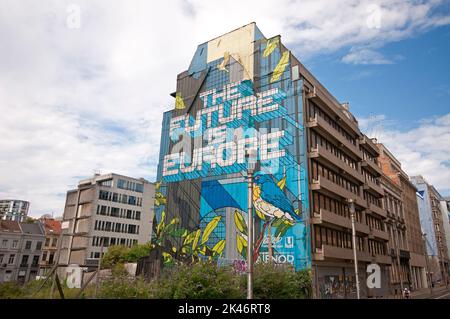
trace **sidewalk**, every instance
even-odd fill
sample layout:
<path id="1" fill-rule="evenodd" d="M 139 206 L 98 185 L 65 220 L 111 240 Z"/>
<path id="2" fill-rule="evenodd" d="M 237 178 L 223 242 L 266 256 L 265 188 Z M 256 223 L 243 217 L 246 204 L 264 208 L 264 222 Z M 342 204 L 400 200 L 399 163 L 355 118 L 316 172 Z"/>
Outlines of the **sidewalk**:
<path id="1" fill-rule="evenodd" d="M 428 288 L 418 290 L 411 292 L 411 299 L 429 299 L 435 296 L 438 296 L 445 293 L 446 291 L 450 293 L 450 287 L 447 291 L 445 285 L 442 286 L 436 286 L 432 289 L 433 293 L 433 294 L 430 293 L 430 289 Z M 401 299 L 401 296 L 397 295 L 390 295 L 385 298 L 387 299 Z"/>

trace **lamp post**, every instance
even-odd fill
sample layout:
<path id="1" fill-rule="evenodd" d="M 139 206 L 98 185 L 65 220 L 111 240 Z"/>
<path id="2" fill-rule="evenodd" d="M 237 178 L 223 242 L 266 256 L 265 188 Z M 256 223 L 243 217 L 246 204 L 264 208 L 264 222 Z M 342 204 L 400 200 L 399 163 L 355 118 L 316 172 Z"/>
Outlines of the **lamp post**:
<path id="1" fill-rule="evenodd" d="M 354 267 L 356 283 L 357 297 L 357 299 L 360 299 L 360 286 L 358 272 L 358 263 L 357 259 L 356 242 L 355 218 L 355 211 L 354 200 L 352 199 L 348 199 L 349 208 L 351 217 L 352 231 L 353 254 L 354 256 Z"/>
<path id="2" fill-rule="evenodd" d="M 247 254 L 247 299 L 253 299 L 253 174 L 255 166 L 255 160 L 254 162 L 253 152 L 249 151 L 246 155 L 247 163 L 247 172 L 248 194 L 248 231 Z"/>

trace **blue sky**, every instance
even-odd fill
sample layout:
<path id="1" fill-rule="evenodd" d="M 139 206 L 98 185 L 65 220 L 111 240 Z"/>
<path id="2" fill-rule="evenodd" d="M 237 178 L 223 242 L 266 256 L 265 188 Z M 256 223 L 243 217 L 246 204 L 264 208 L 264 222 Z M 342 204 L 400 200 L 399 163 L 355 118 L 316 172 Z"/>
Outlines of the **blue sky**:
<path id="1" fill-rule="evenodd" d="M 405 40 L 388 44 L 378 50 L 381 54 L 392 62 L 391 64 L 353 64 L 343 63 L 341 58 L 346 51 L 345 49 L 330 55 L 314 57 L 305 61 L 306 66 L 315 74 L 340 101 L 349 101 L 353 113 L 359 117 L 367 117 L 373 114 L 383 114 L 404 130 L 417 126 L 422 119 L 442 116 L 450 112 L 450 27 L 444 26 Z"/>
<path id="2" fill-rule="evenodd" d="M 88 177 L 97 172 L 107 173 L 111 172 L 154 180 L 158 158 L 162 113 L 174 107 L 174 99 L 168 95 L 175 90 L 177 74 L 187 69 L 197 45 L 254 21 L 266 37 L 281 35 L 283 42 L 340 101 L 348 101 L 362 128 L 385 144 L 401 161 L 406 172 L 411 175 L 421 174 L 445 195 L 450 195 L 450 147 L 450 143 L 450 0 L 229 0 L 226 5 L 220 0 L 175 0 L 157 1 L 135 0 L 41 0 L 1 0 L 0 6 L 0 112 L 2 119 L 0 132 L 0 198 L 16 198 L 31 201 L 30 215 L 37 216 L 46 213 L 62 214 L 66 191 L 74 187 L 80 179 Z"/>

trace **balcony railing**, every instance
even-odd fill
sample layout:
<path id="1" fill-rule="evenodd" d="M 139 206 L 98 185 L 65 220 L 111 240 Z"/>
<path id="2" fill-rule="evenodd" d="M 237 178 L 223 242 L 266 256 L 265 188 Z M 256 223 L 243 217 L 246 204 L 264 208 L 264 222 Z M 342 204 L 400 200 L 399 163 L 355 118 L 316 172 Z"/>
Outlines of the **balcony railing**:
<path id="1" fill-rule="evenodd" d="M 311 189 L 314 190 L 326 189 L 330 192 L 338 195 L 345 199 L 354 199 L 357 205 L 367 208 L 367 202 L 363 198 L 358 195 L 354 193 L 349 191 L 341 186 L 322 176 L 318 176 L 320 177 L 316 181 L 314 178 L 311 184 Z"/>
<path id="2" fill-rule="evenodd" d="M 320 145 L 316 145 L 316 147 L 311 149 L 310 156 L 312 158 L 325 158 L 327 161 L 336 166 L 350 176 L 362 183 L 364 183 L 365 180 L 363 175 L 355 169 L 351 167 L 331 152 L 331 151 Z"/>
<path id="3" fill-rule="evenodd" d="M 337 140 L 341 144 L 348 150 L 350 151 L 359 158 L 362 159 L 364 154 L 359 150 L 358 146 L 352 143 L 343 135 L 331 125 L 324 119 L 316 114 L 314 118 L 310 118 L 309 122 L 306 124 L 310 128 L 317 128 L 323 131 L 327 135 Z"/>
<path id="4" fill-rule="evenodd" d="M 364 187 L 365 189 L 372 190 L 381 195 L 385 194 L 381 186 L 377 184 L 369 179 L 366 179 L 365 181 L 366 185 Z"/>
<path id="5" fill-rule="evenodd" d="M 348 260 L 353 260 L 353 249 L 349 248 L 345 248 L 328 245 L 322 245 L 321 249 L 317 249 L 314 255 L 314 260 L 324 260 L 328 258 Z M 372 257 L 369 252 L 357 250 L 357 258 L 359 262 L 363 261 L 368 262 L 372 262 Z"/>
<path id="6" fill-rule="evenodd" d="M 314 212 L 314 216 L 312 219 L 312 223 L 317 224 L 325 223 L 329 223 L 334 225 L 338 225 L 345 228 L 350 229 L 352 228 L 351 221 L 349 217 L 342 216 L 324 209 L 320 208 L 318 212 Z M 356 222 L 355 227 L 356 231 L 362 233 L 369 234 L 369 226 L 360 222 Z"/>

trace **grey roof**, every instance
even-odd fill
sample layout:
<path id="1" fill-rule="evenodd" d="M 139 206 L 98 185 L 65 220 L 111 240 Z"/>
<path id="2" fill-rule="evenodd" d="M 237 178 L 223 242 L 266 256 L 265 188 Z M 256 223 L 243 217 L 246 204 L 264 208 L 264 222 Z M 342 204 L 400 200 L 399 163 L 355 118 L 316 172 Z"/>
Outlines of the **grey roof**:
<path id="1" fill-rule="evenodd" d="M 43 231 L 39 224 L 37 223 L 20 223 L 20 227 L 21 227 L 23 233 L 29 234 L 44 235 Z"/>

